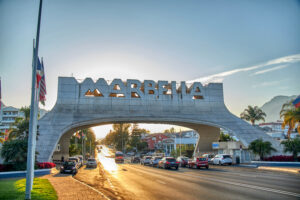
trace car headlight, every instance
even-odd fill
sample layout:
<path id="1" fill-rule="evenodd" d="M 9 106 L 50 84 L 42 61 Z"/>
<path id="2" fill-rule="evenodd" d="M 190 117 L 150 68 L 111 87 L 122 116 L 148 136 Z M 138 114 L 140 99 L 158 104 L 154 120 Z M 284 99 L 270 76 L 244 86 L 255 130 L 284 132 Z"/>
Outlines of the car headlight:
<path id="1" fill-rule="evenodd" d="M 64 169 L 63 165 L 62 167 L 61 165 L 60 169 Z"/>

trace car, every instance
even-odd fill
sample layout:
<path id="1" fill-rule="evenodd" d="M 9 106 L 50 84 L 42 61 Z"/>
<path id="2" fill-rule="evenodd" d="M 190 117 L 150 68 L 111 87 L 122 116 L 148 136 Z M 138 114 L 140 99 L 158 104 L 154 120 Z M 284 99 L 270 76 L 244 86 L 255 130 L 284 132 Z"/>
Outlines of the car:
<path id="1" fill-rule="evenodd" d="M 227 154 L 217 154 L 213 159 L 213 164 L 223 165 L 228 164 L 228 165 L 232 165 L 233 160 L 232 159 L 231 155 Z"/>
<path id="2" fill-rule="evenodd" d="M 205 167 L 207 169 L 209 168 L 208 159 L 209 158 L 203 157 L 194 157 L 193 159 L 188 161 L 188 167 L 191 168 L 196 168 L 200 169 L 201 167 Z"/>
<path id="3" fill-rule="evenodd" d="M 171 168 L 175 168 L 177 171 L 180 163 L 178 161 L 177 162 L 175 158 L 171 157 L 164 157 L 159 161 L 158 166 L 160 168 L 168 169 Z"/>
<path id="4" fill-rule="evenodd" d="M 153 167 L 157 167 L 158 166 L 158 162 L 163 158 L 159 156 L 153 156 L 150 161 L 150 165 Z"/>
<path id="5" fill-rule="evenodd" d="M 124 163 L 124 154 L 122 152 L 118 151 L 115 153 L 115 162 L 118 163 Z"/>
<path id="6" fill-rule="evenodd" d="M 208 158 L 208 163 L 211 164 L 213 163 L 213 159 L 215 155 L 213 154 L 204 154 L 200 157 L 203 157 Z"/>
<path id="7" fill-rule="evenodd" d="M 140 163 L 140 157 L 134 156 L 132 157 L 131 158 L 131 163 Z"/>
<path id="8" fill-rule="evenodd" d="M 78 162 L 80 168 L 81 167 L 83 166 L 83 156 L 81 155 L 77 155 L 73 157 L 78 158 Z"/>
<path id="9" fill-rule="evenodd" d="M 150 156 L 144 156 L 142 160 L 141 161 L 141 165 L 150 165 L 150 161 L 152 157 Z"/>
<path id="10" fill-rule="evenodd" d="M 188 164 L 188 159 L 190 158 L 183 156 L 181 156 L 176 159 L 178 163 L 179 162 L 181 163 L 179 164 L 181 168 L 182 167 L 186 167 Z"/>
<path id="11" fill-rule="evenodd" d="M 77 157 L 69 157 L 68 161 L 69 159 L 69 161 L 73 161 L 77 163 L 79 169 L 81 166 L 82 166 L 79 158 Z"/>
<path id="12" fill-rule="evenodd" d="M 87 161 L 86 167 L 89 168 L 90 167 L 97 168 L 97 162 L 95 158 L 89 158 Z"/>
<path id="13" fill-rule="evenodd" d="M 65 161 L 61 167 L 60 168 L 60 173 L 67 173 L 76 174 L 78 171 L 78 164 L 76 162 L 72 161 Z"/>

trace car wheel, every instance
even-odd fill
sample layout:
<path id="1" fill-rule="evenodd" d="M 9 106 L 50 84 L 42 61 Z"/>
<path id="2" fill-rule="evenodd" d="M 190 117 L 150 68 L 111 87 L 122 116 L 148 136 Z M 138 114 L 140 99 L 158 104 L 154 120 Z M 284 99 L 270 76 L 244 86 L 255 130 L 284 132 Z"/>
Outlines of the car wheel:
<path id="1" fill-rule="evenodd" d="M 164 169 L 167 169 L 166 165 L 164 165 Z"/>
<path id="2" fill-rule="evenodd" d="M 177 170 L 178 170 L 178 166 L 174 168 L 176 169 Z"/>
<path id="3" fill-rule="evenodd" d="M 219 165 L 222 165 L 221 161 L 219 161 Z"/>
<path id="4" fill-rule="evenodd" d="M 230 165 L 232 165 L 232 163 L 227 163 Z"/>
<path id="5" fill-rule="evenodd" d="M 206 166 L 206 169 L 209 169 L 209 166 Z"/>
<path id="6" fill-rule="evenodd" d="M 197 166 L 197 169 L 200 169 L 200 166 Z"/>

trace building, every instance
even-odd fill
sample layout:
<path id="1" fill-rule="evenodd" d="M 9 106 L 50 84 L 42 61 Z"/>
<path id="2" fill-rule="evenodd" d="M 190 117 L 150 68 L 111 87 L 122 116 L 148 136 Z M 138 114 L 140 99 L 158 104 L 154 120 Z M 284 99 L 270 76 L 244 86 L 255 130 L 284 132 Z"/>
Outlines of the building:
<path id="1" fill-rule="evenodd" d="M 150 134 L 143 139 L 148 143 L 148 149 L 152 151 L 160 149 L 163 149 L 163 145 L 162 141 L 167 138 L 169 137 L 166 134 L 162 133 L 153 133 L 155 134 Z"/>
<path id="2" fill-rule="evenodd" d="M 214 154 L 228 154 L 232 156 L 233 162 L 234 163 L 240 162 L 241 163 L 250 163 L 253 158 L 253 156 L 249 150 L 239 141 L 228 141 L 226 142 L 214 142 L 212 143 L 212 147 L 214 150 Z"/>
<path id="3" fill-rule="evenodd" d="M 9 129 L 9 128 L 13 126 L 13 122 L 14 123 L 16 118 L 20 118 L 18 117 L 24 118 L 24 113 L 22 112 L 17 108 L 10 106 L 6 107 L 3 107 L 1 111 L 0 122 L 0 132 L 4 132 Z"/>
<path id="4" fill-rule="evenodd" d="M 262 130 L 273 138 L 274 138 L 278 140 L 283 140 L 287 138 L 288 126 L 286 126 L 283 130 L 282 127 L 282 121 L 279 121 L 279 120 L 275 122 L 262 123 L 257 126 L 262 129 Z M 294 129 L 290 135 L 291 138 L 295 138 L 298 134 Z M 297 126 L 296 127 L 297 129 Z"/>

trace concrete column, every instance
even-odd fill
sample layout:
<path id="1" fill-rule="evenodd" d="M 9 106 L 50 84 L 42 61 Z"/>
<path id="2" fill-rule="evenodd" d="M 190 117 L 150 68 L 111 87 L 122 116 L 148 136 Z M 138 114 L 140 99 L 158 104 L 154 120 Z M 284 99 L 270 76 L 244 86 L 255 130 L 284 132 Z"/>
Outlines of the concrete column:
<path id="1" fill-rule="evenodd" d="M 195 156 L 198 156 L 204 153 L 214 152 L 213 151 L 212 146 L 212 142 L 218 141 L 220 134 L 220 130 L 219 128 L 205 125 L 200 125 L 198 126 L 197 126 L 196 130 L 199 134 L 198 142 L 197 143 L 195 149 L 195 153 L 194 151 Z"/>
<path id="2" fill-rule="evenodd" d="M 72 134 L 68 133 L 67 133 L 63 135 L 60 139 L 58 144 L 60 144 L 60 151 L 54 152 L 53 155 L 53 160 L 61 160 L 61 158 L 63 155 L 65 160 L 67 160 L 69 157 L 69 153 L 70 139 Z"/>

